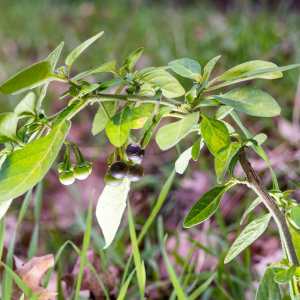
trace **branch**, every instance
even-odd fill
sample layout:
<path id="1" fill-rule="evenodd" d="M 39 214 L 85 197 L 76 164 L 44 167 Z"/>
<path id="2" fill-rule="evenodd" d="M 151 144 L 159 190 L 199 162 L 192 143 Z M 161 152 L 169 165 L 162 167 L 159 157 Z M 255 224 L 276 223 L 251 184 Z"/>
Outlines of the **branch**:
<path id="1" fill-rule="evenodd" d="M 289 230 L 285 217 L 284 213 L 280 210 L 262 183 L 256 172 L 255 172 L 247 158 L 246 153 L 242 148 L 239 153 L 239 162 L 246 176 L 247 184 L 260 198 L 272 215 L 278 226 L 282 234 L 283 238 L 286 248 L 289 259 L 292 265 L 296 265 L 299 266 L 299 262 L 297 256 L 293 243 L 292 236 Z"/>

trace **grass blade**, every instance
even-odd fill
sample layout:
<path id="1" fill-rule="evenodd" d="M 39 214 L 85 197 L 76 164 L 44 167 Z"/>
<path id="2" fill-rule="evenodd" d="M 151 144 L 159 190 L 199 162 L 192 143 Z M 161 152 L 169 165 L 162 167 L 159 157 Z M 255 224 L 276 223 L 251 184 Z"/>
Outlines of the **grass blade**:
<path id="1" fill-rule="evenodd" d="M 129 286 L 131 280 L 136 270 L 135 268 L 128 277 L 126 281 L 123 285 L 120 292 L 118 297 L 117 300 L 123 300 L 125 296 Z"/>
<path id="2" fill-rule="evenodd" d="M 0 235 L 0 261 L 1 261 L 3 250 L 4 245 L 5 231 L 5 221 L 6 219 L 4 215 L 3 218 L 1 220 Z"/>

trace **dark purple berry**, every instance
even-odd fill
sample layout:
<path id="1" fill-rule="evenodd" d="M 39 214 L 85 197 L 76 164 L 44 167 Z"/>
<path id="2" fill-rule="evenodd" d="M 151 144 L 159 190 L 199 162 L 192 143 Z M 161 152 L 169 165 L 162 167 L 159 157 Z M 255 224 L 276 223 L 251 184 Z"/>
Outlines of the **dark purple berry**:
<path id="1" fill-rule="evenodd" d="M 128 171 L 128 167 L 126 163 L 120 161 L 113 163 L 110 169 L 110 172 L 113 177 L 117 179 L 122 179 L 127 176 Z"/>
<path id="2" fill-rule="evenodd" d="M 139 181 L 144 175 L 144 171 L 142 166 L 138 164 L 129 167 L 128 175 L 128 179 L 132 181 Z"/>
<path id="3" fill-rule="evenodd" d="M 126 149 L 126 153 L 127 157 L 133 161 L 138 161 L 142 159 L 145 153 L 145 150 L 141 148 L 142 147 L 138 144 L 136 143 L 132 143 L 128 145 Z"/>

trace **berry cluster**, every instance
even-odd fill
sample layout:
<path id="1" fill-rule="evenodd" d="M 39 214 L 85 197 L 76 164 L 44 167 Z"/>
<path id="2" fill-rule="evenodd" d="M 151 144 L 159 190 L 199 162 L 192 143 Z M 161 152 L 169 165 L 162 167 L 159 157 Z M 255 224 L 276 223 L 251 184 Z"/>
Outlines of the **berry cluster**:
<path id="1" fill-rule="evenodd" d="M 106 184 L 112 187 L 116 187 L 122 184 L 123 179 L 127 176 L 130 181 L 138 181 L 144 176 L 144 172 L 143 167 L 139 164 L 134 163 L 140 161 L 143 157 L 145 153 L 144 149 L 141 148 L 139 144 L 132 143 L 127 146 L 125 153 L 129 161 L 125 162 L 118 160 L 113 163 L 108 170 L 104 178 Z"/>
<path id="2" fill-rule="evenodd" d="M 59 178 L 60 182 L 65 185 L 70 185 L 74 183 L 75 179 L 82 180 L 86 179 L 91 173 L 92 172 L 92 168 L 91 163 L 85 161 L 80 150 L 79 149 L 76 145 L 70 142 L 65 142 L 66 146 L 66 150 L 65 154 L 64 161 L 58 164 L 58 172 L 60 173 Z M 70 145 L 74 152 L 76 157 L 77 163 L 77 165 L 74 164 L 70 162 L 70 150 L 69 145 Z"/>

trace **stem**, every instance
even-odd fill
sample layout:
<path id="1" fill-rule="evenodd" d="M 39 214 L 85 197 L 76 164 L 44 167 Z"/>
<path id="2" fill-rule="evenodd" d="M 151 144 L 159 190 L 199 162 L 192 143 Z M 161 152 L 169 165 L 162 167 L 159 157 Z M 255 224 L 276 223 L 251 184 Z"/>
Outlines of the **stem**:
<path id="1" fill-rule="evenodd" d="M 89 94 L 83 97 L 82 98 L 82 99 L 90 101 L 90 102 L 95 101 L 112 101 L 121 100 L 134 102 L 155 103 L 158 101 L 156 100 L 152 100 L 150 96 L 139 96 L 134 94 L 128 95 L 119 95 L 105 94 L 101 94 L 93 95 Z M 172 99 L 162 96 L 160 103 L 164 105 L 169 106 L 176 108 L 179 108 L 182 104 L 182 103 Z"/>
<path id="2" fill-rule="evenodd" d="M 289 230 L 285 217 L 284 213 L 280 210 L 262 183 L 256 172 L 255 172 L 247 158 L 246 153 L 243 149 L 239 151 L 239 162 L 246 176 L 247 181 L 247 185 L 259 196 L 265 205 L 272 215 L 278 226 L 280 231 L 281 231 L 288 256 L 289 260 L 292 263 L 290 264 L 299 266 L 299 262 L 297 256 L 293 243 L 292 236 Z"/>

